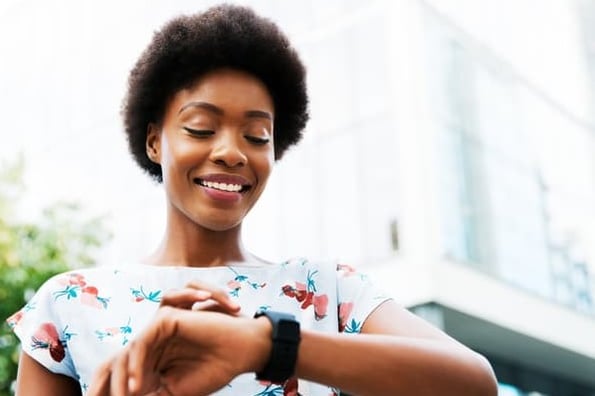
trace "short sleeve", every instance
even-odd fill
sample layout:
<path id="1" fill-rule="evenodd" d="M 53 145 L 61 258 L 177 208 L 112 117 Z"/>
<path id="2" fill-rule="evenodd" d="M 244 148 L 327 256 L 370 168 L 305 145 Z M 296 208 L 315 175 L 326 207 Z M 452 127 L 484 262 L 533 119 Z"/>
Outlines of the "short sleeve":
<path id="1" fill-rule="evenodd" d="M 8 318 L 7 322 L 21 342 L 22 350 L 53 373 L 62 374 L 78 380 L 67 343 L 75 334 L 69 332 L 68 325 L 64 323 L 64 319 L 59 311 L 53 294 L 57 286 L 57 276 L 44 283 L 37 292 L 23 308 Z"/>
<path id="2" fill-rule="evenodd" d="M 339 326 L 339 331 L 343 333 L 359 333 L 367 317 L 380 305 L 391 298 L 376 286 L 368 276 L 356 270 L 351 266 L 343 264 L 337 264 L 337 287 Z"/>

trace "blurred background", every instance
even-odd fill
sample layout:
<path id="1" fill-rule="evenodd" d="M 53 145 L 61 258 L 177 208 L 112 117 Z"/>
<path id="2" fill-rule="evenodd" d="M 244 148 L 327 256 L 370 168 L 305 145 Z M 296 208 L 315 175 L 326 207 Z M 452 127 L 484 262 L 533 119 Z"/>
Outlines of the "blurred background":
<path id="1" fill-rule="evenodd" d="M 302 1 L 256 0 L 242 1 L 279 23 L 299 50 L 308 69 L 312 116 L 303 141 L 278 164 L 267 191 L 247 220 L 244 231 L 245 244 L 262 257 L 276 262 L 292 256 L 335 259 L 356 265 L 372 275 L 398 301 L 489 358 L 501 383 L 501 395 L 595 396 L 595 100 L 595 0 L 348 0 Z M 215 1 L 147 1 L 3 0 L 0 4 L 0 276 L 0 313 L 8 317 L 50 272 L 83 265 L 132 263 L 151 252 L 161 238 L 165 212 L 162 190 L 135 166 L 128 154 L 119 114 L 128 72 L 155 30 L 174 15 L 202 10 Z M 5 325 L 0 338 L 0 395 L 6 395 L 14 374 L 15 342 Z"/>

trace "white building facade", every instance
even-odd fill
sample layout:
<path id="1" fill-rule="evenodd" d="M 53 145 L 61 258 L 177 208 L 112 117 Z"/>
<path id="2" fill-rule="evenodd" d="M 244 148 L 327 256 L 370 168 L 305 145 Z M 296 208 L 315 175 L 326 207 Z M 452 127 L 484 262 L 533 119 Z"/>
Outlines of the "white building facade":
<path id="1" fill-rule="evenodd" d="M 595 395 L 595 282 L 595 28 L 595 6 L 589 1 L 391 1 L 315 3 L 305 14 L 312 15 L 307 33 L 297 36 L 309 67 L 313 110 L 308 140 L 282 163 L 276 199 L 282 232 L 273 236 L 279 253 L 308 251 L 317 256 L 338 256 L 368 270 L 405 305 L 490 358 L 502 385 L 502 395 Z"/>

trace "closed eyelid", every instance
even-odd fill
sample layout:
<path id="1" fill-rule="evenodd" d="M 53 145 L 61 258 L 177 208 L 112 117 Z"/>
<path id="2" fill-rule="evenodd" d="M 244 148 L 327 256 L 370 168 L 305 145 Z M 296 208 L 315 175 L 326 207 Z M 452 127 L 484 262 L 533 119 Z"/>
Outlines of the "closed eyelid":
<path id="1" fill-rule="evenodd" d="M 254 144 L 261 145 L 265 145 L 269 143 L 271 139 L 267 136 L 260 136 L 248 135 L 244 135 L 245 139 Z"/>
<path id="2" fill-rule="evenodd" d="M 212 135 L 216 132 L 214 130 L 206 128 L 198 128 L 200 129 L 195 128 L 191 128 L 184 126 L 182 128 L 189 133 L 193 135 L 203 136 L 207 136 Z"/>

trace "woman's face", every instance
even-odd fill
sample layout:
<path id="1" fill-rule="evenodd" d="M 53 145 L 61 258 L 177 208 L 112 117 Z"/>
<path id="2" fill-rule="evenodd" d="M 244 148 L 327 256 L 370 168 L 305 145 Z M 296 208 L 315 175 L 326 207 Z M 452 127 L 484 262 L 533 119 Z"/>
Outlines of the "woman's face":
<path id="1" fill-rule="evenodd" d="M 166 107 L 162 125 L 150 125 L 147 140 L 147 151 L 150 158 L 161 165 L 164 185 L 171 214 L 180 215 L 205 228 L 217 231 L 228 230 L 238 225 L 256 202 L 264 189 L 274 162 L 273 133 L 274 105 L 269 92 L 261 81 L 247 73 L 229 69 L 218 69 L 201 76 L 194 85 L 175 94 Z"/>

